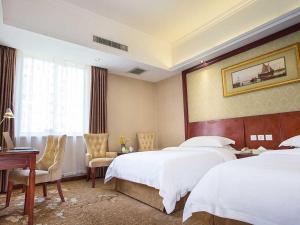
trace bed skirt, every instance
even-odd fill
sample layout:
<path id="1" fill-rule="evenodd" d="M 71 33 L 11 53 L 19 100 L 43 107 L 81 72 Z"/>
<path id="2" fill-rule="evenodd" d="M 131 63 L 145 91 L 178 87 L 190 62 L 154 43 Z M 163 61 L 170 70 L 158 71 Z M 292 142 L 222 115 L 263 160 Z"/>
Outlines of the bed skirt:
<path id="1" fill-rule="evenodd" d="M 224 218 L 219 217 L 205 212 L 196 212 L 198 213 L 193 213 L 192 217 L 190 217 L 185 223 L 184 221 L 184 225 L 251 225 L 251 224 L 235 220 Z"/>
<path id="2" fill-rule="evenodd" d="M 164 207 L 162 202 L 162 198 L 159 194 L 159 190 L 156 189 L 143 184 L 141 184 L 120 179 L 115 179 L 115 188 L 117 191 L 122 193 L 146 204 L 163 212 L 165 212 Z M 176 204 L 175 210 L 173 212 L 183 209 L 189 194 L 188 194 L 179 200 Z"/>

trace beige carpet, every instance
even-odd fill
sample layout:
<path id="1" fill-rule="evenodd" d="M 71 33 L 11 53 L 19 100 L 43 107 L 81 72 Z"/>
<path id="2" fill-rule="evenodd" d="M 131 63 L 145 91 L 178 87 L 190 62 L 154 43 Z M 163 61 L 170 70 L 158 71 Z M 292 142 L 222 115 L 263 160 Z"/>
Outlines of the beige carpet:
<path id="1" fill-rule="evenodd" d="M 91 184 L 82 180 L 62 183 L 63 190 L 66 202 L 62 204 L 56 190 L 56 186 L 52 185 L 48 186 L 48 199 L 42 198 L 42 191 L 41 187 L 37 187 L 35 205 L 35 224 L 42 225 L 177 225 L 182 224 L 182 211 L 171 215 L 167 215 L 153 208 L 131 198 L 117 192 L 113 191 L 111 185 L 104 185 L 102 180 L 98 180 L 95 189 L 91 189 Z M 0 224 L 7 225 L 26 224 L 27 218 L 22 215 L 23 210 L 24 196 L 20 190 L 15 190 L 11 200 L 11 206 L 3 209 L 5 201 L 5 195 L 0 195 Z"/>

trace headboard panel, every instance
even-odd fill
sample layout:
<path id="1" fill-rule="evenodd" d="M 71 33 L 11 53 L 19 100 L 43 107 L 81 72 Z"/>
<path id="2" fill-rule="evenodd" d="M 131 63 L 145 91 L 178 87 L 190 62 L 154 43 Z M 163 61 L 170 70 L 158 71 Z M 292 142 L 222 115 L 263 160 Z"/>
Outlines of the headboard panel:
<path id="1" fill-rule="evenodd" d="M 280 118 L 281 126 L 281 139 L 282 141 L 294 136 L 299 135 L 300 135 L 300 111 L 296 112 L 293 112 L 283 113 L 280 115 L 281 119 Z"/>
<path id="2" fill-rule="evenodd" d="M 245 132 L 246 146 L 253 149 L 262 146 L 269 149 L 277 149 L 282 139 L 281 140 L 280 118 L 280 114 L 272 114 L 270 115 L 265 115 L 246 117 L 244 119 L 245 128 Z M 250 138 L 251 135 L 272 135 L 272 140 L 261 140 L 251 141 Z"/>
<path id="3" fill-rule="evenodd" d="M 300 135 L 300 110 L 295 112 L 280 113 L 274 114 L 253 116 L 219 120 L 196 122 L 188 123 L 187 132 L 187 138 L 204 135 L 212 135 L 223 136 L 235 140 L 236 143 L 234 147 L 239 150 L 244 147 L 255 148 L 262 146 L 269 149 L 278 149 L 279 144 L 283 141 L 293 136 Z M 250 141 L 250 135 L 272 135 L 272 140 L 262 140 Z"/>
<path id="4" fill-rule="evenodd" d="M 198 122 L 190 123 L 189 125 L 188 136 L 189 138 L 197 136 L 208 135 L 213 135 L 226 137 L 235 140 L 236 144 L 233 146 L 238 149 L 245 147 L 244 130 L 244 128 L 243 119 L 239 118 L 234 118 L 236 119 L 232 119 L 216 120 L 212 121 Z"/>

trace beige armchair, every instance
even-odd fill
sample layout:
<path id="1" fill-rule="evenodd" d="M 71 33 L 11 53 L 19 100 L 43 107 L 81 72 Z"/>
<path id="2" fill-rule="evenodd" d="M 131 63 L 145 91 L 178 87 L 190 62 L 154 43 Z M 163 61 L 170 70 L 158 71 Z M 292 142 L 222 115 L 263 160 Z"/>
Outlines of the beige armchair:
<path id="1" fill-rule="evenodd" d="M 43 194 L 45 198 L 47 195 L 47 183 L 56 181 L 58 192 L 60 196 L 62 202 L 65 202 L 61 187 L 61 182 L 63 161 L 65 148 L 66 138 L 66 134 L 61 136 L 48 136 L 46 145 L 44 153 L 40 160 L 37 161 L 36 168 L 36 173 L 35 184 L 43 184 Z M 29 186 L 28 185 L 29 169 L 17 169 L 9 172 L 8 185 L 7 196 L 6 201 L 6 205 L 8 208 L 10 201 L 11 195 L 14 185 L 22 184 L 25 189 Z M 25 194 L 25 203 L 28 197 Z"/>
<path id="2" fill-rule="evenodd" d="M 138 150 L 141 151 L 150 151 L 155 149 L 155 133 L 153 132 L 139 132 L 138 134 L 137 132 L 138 144 Z"/>
<path id="3" fill-rule="evenodd" d="M 94 189 L 95 185 L 95 178 L 96 168 L 103 168 L 108 167 L 115 157 L 117 157 L 117 152 L 108 152 L 108 136 L 110 136 L 106 133 L 101 133 L 103 134 L 85 134 L 84 137 L 87 150 L 86 156 L 87 176 L 87 182 L 92 176 L 92 186 Z"/>

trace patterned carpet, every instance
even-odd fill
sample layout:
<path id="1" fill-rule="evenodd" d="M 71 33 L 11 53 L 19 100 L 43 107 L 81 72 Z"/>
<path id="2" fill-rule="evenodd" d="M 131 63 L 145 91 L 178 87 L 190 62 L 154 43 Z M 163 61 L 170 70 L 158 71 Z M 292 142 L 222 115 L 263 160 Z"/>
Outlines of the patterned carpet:
<path id="1" fill-rule="evenodd" d="M 131 198 L 117 192 L 113 191 L 111 185 L 104 185 L 102 180 L 98 180 L 95 189 L 91 189 L 91 184 L 82 180 L 61 183 L 66 202 L 61 204 L 55 185 L 48 185 L 48 195 L 47 199 L 42 197 L 42 190 L 41 186 L 37 187 L 35 203 L 35 224 L 40 225 L 178 225 L 182 224 L 182 211 L 171 215 L 167 215 L 153 208 Z M 5 201 L 5 195 L 0 195 L 0 224 L 7 225 L 25 225 L 27 220 L 26 216 L 22 216 L 24 200 L 24 194 L 19 190 L 14 190 L 10 207 L 3 209 Z"/>

